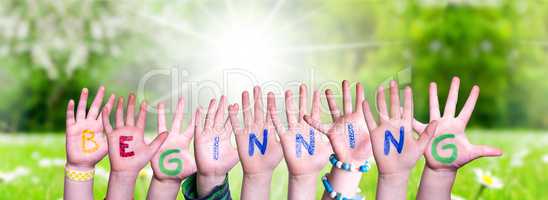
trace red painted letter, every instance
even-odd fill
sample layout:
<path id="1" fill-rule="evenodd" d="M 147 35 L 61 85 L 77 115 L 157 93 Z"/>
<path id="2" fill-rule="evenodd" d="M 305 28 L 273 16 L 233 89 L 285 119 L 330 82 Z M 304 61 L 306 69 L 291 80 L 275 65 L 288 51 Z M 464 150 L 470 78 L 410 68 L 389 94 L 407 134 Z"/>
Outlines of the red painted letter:
<path id="1" fill-rule="evenodd" d="M 120 156 L 123 157 L 130 157 L 135 155 L 134 151 L 127 152 L 126 149 L 129 147 L 128 143 L 124 143 L 127 141 L 131 141 L 133 140 L 133 136 L 120 136 L 119 139 L 119 146 Z"/>

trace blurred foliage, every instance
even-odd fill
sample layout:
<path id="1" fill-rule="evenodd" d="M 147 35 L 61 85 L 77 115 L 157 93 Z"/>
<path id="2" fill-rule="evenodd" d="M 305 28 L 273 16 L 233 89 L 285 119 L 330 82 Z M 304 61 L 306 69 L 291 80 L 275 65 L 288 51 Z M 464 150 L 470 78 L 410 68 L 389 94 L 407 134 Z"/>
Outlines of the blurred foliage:
<path id="1" fill-rule="evenodd" d="M 415 92 L 416 117 L 423 121 L 427 119 L 427 90 L 429 81 L 438 82 L 440 102 L 444 102 L 451 76 L 461 76 L 461 107 L 473 84 L 481 86 L 481 93 L 472 122 L 476 126 L 498 127 L 548 128 L 548 116 L 544 112 L 548 110 L 548 84 L 544 77 L 548 72 L 546 56 L 548 4 L 538 1 L 472 1 L 464 0 L 442 1 L 384 1 L 370 0 L 314 1 L 287 1 L 277 12 L 289 25 L 282 30 L 292 34 L 292 42 L 296 45 L 319 44 L 312 54 L 296 53 L 290 58 L 300 62 L 298 66 L 321 66 L 321 73 L 332 79 L 359 79 L 366 85 L 368 97 L 373 97 L 375 87 L 393 78 L 412 86 Z M 6 86 L 0 88 L 0 131 L 45 131 L 64 129 L 65 107 L 69 98 L 78 98 L 81 88 L 88 87 L 92 92 L 101 84 L 108 84 L 109 92 L 118 91 L 125 93 L 136 86 L 135 77 L 143 77 L 143 73 L 156 65 L 193 64 L 204 58 L 199 43 L 193 36 L 191 27 L 200 33 L 212 28 L 209 22 L 216 21 L 215 27 L 224 25 L 221 18 L 229 12 L 224 3 L 217 1 L 157 1 L 141 0 L 132 2 L 95 0 L 29 1 L 7 0 L 0 2 L 0 84 Z M 276 1 L 254 2 L 236 0 L 246 13 L 267 13 L 279 5 Z M 163 85 L 155 84 L 152 92 L 161 91 Z"/>

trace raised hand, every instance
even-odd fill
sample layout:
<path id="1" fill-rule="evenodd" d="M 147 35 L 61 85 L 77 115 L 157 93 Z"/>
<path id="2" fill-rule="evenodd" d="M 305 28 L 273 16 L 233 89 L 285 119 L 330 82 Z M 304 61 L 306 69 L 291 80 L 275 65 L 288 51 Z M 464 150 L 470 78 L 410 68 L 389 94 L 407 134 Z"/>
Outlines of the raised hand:
<path id="1" fill-rule="evenodd" d="M 356 84 L 356 98 L 355 96 L 356 107 L 354 110 L 352 105 L 349 84 L 346 80 L 342 82 L 343 98 L 343 105 L 344 113 L 342 116 L 337 106 L 332 91 L 329 89 L 326 90 L 326 97 L 331 114 L 332 120 L 332 124 L 322 124 L 317 117 L 313 118 L 312 116 L 306 115 L 304 117 L 305 121 L 317 130 L 327 135 L 331 143 L 331 145 L 337 157 L 340 161 L 353 163 L 360 165 L 372 155 L 371 145 L 368 130 L 364 118 L 362 107 L 362 102 L 364 99 L 363 86 L 359 83 Z"/>
<path id="2" fill-rule="evenodd" d="M 209 105 L 204 125 L 201 124 L 202 108 L 197 109 L 197 115 L 194 145 L 194 150 L 198 171 L 197 175 L 198 195 L 202 197 L 210 193 L 214 187 L 223 183 L 227 174 L 237 163 L 239 159 L 237 149 L 233 147 L 231 143 L 232 129 L 228 119 L 225 114 L 227 108 L 226 97 L 222 96 L 218 105 L 216 105 L 216 100 L 212 99 Z"/>
<path id="3" fill-rule="evenodd" d="M 307 108 L 307 90 L 306 85 L 302 84 L 299 89 L 299 107 L 298 112 L 293 103 L 293 97 L 290 90 L 285 91 L 285 105 L 288 128 L 287 130 L 278 118 L 274 93 L 270 92 L 268 95 L 268 107 L 269 111 L 282 145 L 285 159 L 289 170 L 289 178 L 288 199 L 315 199 L 317 178 L 319 173 L 327 163 L 331 149 L 329 142 L 323 140 L 322 135 L 315 130 L 306 123 L 303 118 Z M 316 90 L 314 93 L 311 117 L 317 121 L 320 117 L 319 94 Z"/>
<path id="4" fill-rule="evenodd" d="M 398 85 L 396 81 L 390 81 L 390 114 L 389 116 L 385 99 L 384 89 L 381 85 L 377 91 L 377 108 L 379 112 L 379 118 L 380 124 L 377 124 L 372 114 L 367 100 L 363 102 L 363 110 L 366 122 L 370 132 L 370 137 L 372 142 L 373 152 L 377 165 L 380 174 L 408 174 L 412 168 L 416 165 L 417 160 L 421 157 L 431 137 L 432 129 L 435 129 L 435 124 L 425 133 L 421 134 L 417 140 L 413 136 L 412 121 L 413 123 L 413 103 L 411 87 L 407 86 L 404 91 L 404 99 L 403 114 L 401 111 Z"/>
<path id="5" fill-rule="evenodd" d="M 88 90 L 86 87 L 82 90 L 78 105 L 77 112 L 75 118 L 74 109 L 75 104 L 73 100 L 70 100 L 67 107 L 66 134 L 66 142 L 67 164 L 70 167 L 77 168 L 83 170 L 88 170 L 94 168 L 96 164 L 105 156 L 108 150 L 107 142 L 103 130 L 102 118 L 98 117 L 100 108 L 102 103 L 105 89 L 104 87 L 100 87 L 94 100 L 86 116 L 86 110 L 88 94 Z M 106 108 L 112 108 L 114 101 L 114 95 L 111 95 L 105 107 Z"/>
<path id="6" fill-rule="evenodd" d="M 399 89 L 396 81 L 390 81 L 390 114 L 389 116 L 385 99 L 384 89 L 381 85 L 377 91 L 377 108 L 379 112 L 380 124 L 377 124 L 371 112 L 368 101 L 363 102 L 363 110 L 366 122 L 369 129 L 374 155 L 379 173 L 376 199 L 405 199 L 407 189 L 408 179 L 411 169 L 415 166 L 417 161 L 422 155 L 427 144 L 430 140 L 436 126 L 436 122 L 434 122 L 427 128 L 425 133 L 422 133 L 418 139 L 413 138 L 412 122 L 413 120 L 413 104 L 411 87 L 407 86 L 404 91 L 404 99 L 403 114 L 400 106 Z"/>
<path id="7" fill-rule="evenodd" d="M 158 125 L 157 129 L 158 134 L 166 132 L 168 133 L 167 139 L 162 145 L 157 153 L 152 157 L 151 164 L 155 178 L 159 180 L 173 180 L 179 182 L 196 171 L 196 164 L 190 151 L 189 146 L 193 136 L 195 127 L 195 116 L 192 117 L 186 129 L 181 134 L 181 125 L 184 113 L 184 99 L 180 96 L 169 132 L 166 126 L 165 111 L 165 107 L 164 103 L 159 103 L 157 108 L 158 114 Z"/>
<path id="8" fill-rule="evenodd" d="M 274 93 L 268 93 L 268 107 L 270 114 L 283 147 L 284 157 L 287 163 L 290 174 L 295 176 L 311 174 L 316 175 L 327 163 L 331 149 L 329 142 L 323 140 L 320 134 L 304 121 L 303 117 L 307 108 L 307 90 L 306 85 L 302 84 L 299 90 L 299 109 L 297 110 L 293 104 L 293 96 L 290 90 L 285 91 L 285 105 L 288 129 L 285 128 L 278 118 Z M 319 120 L 320 116 L 319 93 L 315 90 L 313 98 L 311 117 L 315 120 Z"/>
<path id="9" fill-rule="evenodd" d="M 245 127 L 241 128 L 237 114 L 239 108 L 237 104 L 229 106 L 229 116 L 232 127 L 235 133 L 237 146 L 239 157 L 241 161 L 244 174 L 244 179 L 242 189 L 242 199 L 267 199 L 269 196 L 270 186 L 273 170 L 278 165 L 282 158 L 283 154 L 281 145 L 277 140 L 269 113 L 264 114 L 263 108 L 261 88 L 257 86 L 254 89 L 254 110 L 252 115 L 248 91 L 242 92 L 242 109 Z"/>
<path id="10" fill-rule="evenodd" d="M 82 172 L 88 172 L 93 170 L 95 166 L 106 154 L 108 150 L 106 138 L 103 133 L 103 128 L 102 117 L 98 117 L 101 106 L 104 94 L 104 87 L 100 87 L 96 96 L 86 116 L 86 107 L 88 95 L 88 91 L 85 87 L 82 91 L 79 102 L 76 117 L 74 113 L 74 101 L 70 100 L 67 107 L 66 126 L 66 151 L 67 161 L 66 166 L 67 170 Z M 64 199 L 93 199 L 93 178 L 86 180 L 75 180 L 67 175 L 64 182 Z M 105 107 L 112 107 L 115 96 L 111 95 Z"/>
<path id="11" fill-rule="evenodd" d="M 128 101 L 126 119 L 124 123 L 123 116 L 123 98 L 119 97 L 116 114 L 116 126 L 114 130 L 109 122 L 110 108 L 105 107 L 102 117 L 109 147 L 109 156 L 111 172 L 107 194 L 107 199 L 132 199 L 134 186 L 138 173 L 150 160 L 167 138 L 167 133 L 160 133 L 150 144 L 146 144 L 144 140 L 144 131 L 146 123 L 146 102 L 141 103 L 140 111 L 136 123 L 134 118 L 135 100 L 135 96 L 130 93 Z"/>
<path id="12" fill-rule="evenodd" d="M 432 169 L 439 169 L 456 170 L 469 162 L 481 157 L 490 156 L 500 156 L 503 152 L 498 149 L 482 145 L 474 145 L 470 143 L 465 133 L 465 129 L 474 109 L 479 93 L 479 87 L 474 85 L 467 100 L 458 116 L 454 117 L 458 98 L 459 87 L 460 81 L 458 77 L 453 77 L 443 115 L 441 118 L 440 115 L 437 91 L 437 87 L 435 83 L 430 84 L 429 92 L 430 122 L 434 121 L 438 121 L 438 126 L 431 141 L 427 145 L 425 153 L 426 161 L 427 166 Z M 414 127 L 419 133 L 425 129 L 425 125 L 415 120 Z"/>

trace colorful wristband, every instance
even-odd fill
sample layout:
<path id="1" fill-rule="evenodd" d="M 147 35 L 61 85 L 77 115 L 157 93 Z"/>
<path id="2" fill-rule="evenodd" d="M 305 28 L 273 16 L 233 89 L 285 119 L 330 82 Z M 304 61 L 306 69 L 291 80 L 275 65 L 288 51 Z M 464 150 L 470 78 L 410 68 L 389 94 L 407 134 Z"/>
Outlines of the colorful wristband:
<path id="1" fill-rule="evenodd" d="M 332 187 L 327 178 L 328 173 L 322 177 L 322 182 L 326 192 L 328 193 L 330 198 L 337 200 L 362 200 L 366 199 L 364 197 L 357 194 L 353 197 L 346 197 L 344 196 L 339 192 L 334 191 L 333 187 Z M 359 188 L 358 189 L 359 191 Z"/>
<path id="2" fill-rule="evenodd" d="M 70 167 L 65 167 L 65 174 L 68 179 L 75 181 L 86 181 L 90 180 L 94 178 L 94 174 L 95 170 L 94 169 L 87 171 L 79 171 L 72 169 L 68 168 Z"/>
<path id="3" fill-rule="evenodd" d="M 351 163 L 342 162 L 338 160 L 335 154 L 332 154 L 329 159 L 331 164 L 335 167 L 343 170 L 352 172 L 354 171 L 358 171 L 364 173 L 369 171 L 370 167 L 369 163 L 367 160 L 363 165 L 357 166 Z"/>

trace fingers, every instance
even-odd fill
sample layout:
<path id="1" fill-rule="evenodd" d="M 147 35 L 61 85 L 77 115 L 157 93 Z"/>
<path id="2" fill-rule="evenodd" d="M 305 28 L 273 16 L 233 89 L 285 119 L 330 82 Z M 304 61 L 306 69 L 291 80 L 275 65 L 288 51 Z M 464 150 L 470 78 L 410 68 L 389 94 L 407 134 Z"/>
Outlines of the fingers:
<path id="1" fill-rule="evenodd" d="M 459 89 L 460 79 L 457 77 L 453 77 L 450 87 L 447 100 L 446 103 L 443 115 L 445 117 L 454 117 L 455 115 L 455 111 L 458 99 L 458 95 Z"/>
<path id="2" fill-rule="evenodd" d="M 483 157 L 495 157 L 500 156 L 503 154 L 502 150 L 485 145 L 476 145 L 473 147 L 472 154 L 472 160 Z"/>
<path id="3" fill-rule="evenodd" d="M 480 90 L 479 87 L 480 86 L 474 85 L 471 91 L 469 96 L 464 105 L 463 108 L 457 118 L 464 122 L 464 124 L 467 124 L 471 116 L 478 98 Z"/>
<path id="4" fill-rule="evenodd" d="M 167 130 L 166 126 L 165 113 L 165 106 L 163 102 L 159 102 L 157 106 L 157 132 L 159 133 L 166 132 Z"/>
<path id="5" fill-rule="evenodd" d="M 367 100 L 364 100 L 362 104 L 363 109 L 363 113 L 366 121 L 369 132 L 372 133 L 373 131 L 377 126 L 376 122 L 374 118 L 370 109 L 370 108 L 369 104 Z"/>
<path id="6" fill-rule="evenodd" d="M 440 114 L 439 103 L 437 92 L 437 87 L 436 83 L 432 82 L 429 87 L 429 109 L 430 121 L 437 120 L 440 118 Z"/>
<path id="7" fill-rule="evenodd" d="M 139 114 L 138 113 L 137 125 L 136 123 L 137 128 L 144 130 L 146 125 L 147 110 L 147 102 L 145 101 L 144 100 L 141 104 Z"/>
<path id="8" fill-rule="evenodd" d="M 268 110 L 270 114 L 272 121 L 277 133 L 280 134 L 284 133 L 285 131 L 278 117 L 275 99 L 275 95 L 271 92 L 269 92 L 267 98 L 267 104 Z"/>
<path id="9" fill-rule="evenodd" d="M 93 120 L 97 119 L 98 114 L 101 106 L 104 95 L 105 88 L 102 86 L 101 86 L 98 91 L 93 101 L 87 116 L 88 119 L 93 119 Z"/>
<path id="10" fill-rule="evenodd" d="M 70 99 L 68 103 L 66 113 L 66 124 L 68 125 L 73 124 L 77 121 L 75 121 L 74 106 L 74 100 Z"/>
<path id="11" fill-rule="evenodd" d="M 314 120 L 319 121 L 320 119 L 320 95 L 319 91 L 314 91 L 313 96 L 312 109 L 311 114 L 311 118 Z M 304 114 L 303 116 L 303 121 L 304 119 Z"/>
<path id="12" fill-rule="evenodd" d="M 315 120 L 310 117 L 312 116 L 306 115 L 303 117 L 306 122 L 312 127 L 317 130 L 325 134 L 327 134 L 329 130 L 330 127 L 328 125 L 322 124 L 319 120 Z"/>
<path id="13" fill-rule="evenodd" d="M 424 131 L 427 125 L 427 124 L 422 123 L 419 121 L 415 119 L 413 121 L 413 130 L 414 128 L 416 132 L 420 134 L 421 133 Z"/>
<path id="14" fill-rule="evenodd" d="M 242 109 L 244 120 L 244 126 L 246 127 L 250 127 L 252 123 L 252 116 L 253 118 L 250 108 L 250 104 L 249 95 L 248 91 L 244 91 L 242 94 Z M 232 125 L 234 125 L 233 123 Z"/>
<path id="15" fill-rule="evenodd" d="M 111 110 L 112 110 L 112 106 L 105 106 L 102 111 L 101 114 L 102 121 L 103 127 L 103 128 L 107 134 L 110 134 L 113 130 L 112 126 L 111 126 L 109 118 Z"/>
<path id="16" fill-rule="evenodd" d="M 213 127 L 214 125 L 215 130 L 219 130 L 219 131 L 223 130 L 224 126 L 224 122 L 226 121 L 224 113 L 226 109 L 226 96 L 222 95 L 221 98 L 215 114 L 214 123 Z"/>
<path id="17" fill-rule="evenodd" d="M 421 151 L 422 152 L 426 149 L 427 145 L 430 141 L 433 136 L 434 135 L 438 125 L 438 121 L 431 121 L 425 129 L 420 135 L 418 139 L 418 144 Z"/>
<path id="18" fill-rule="evenodd" d="M 183 97 L 179 97 L 175 112 L 175 114 L 172 121 L 171 130 L 172 133 L 180 133 L 181 124 L 183 119 L 184 113 L 184 104 L 185 102 Z"/>
<path id="19" fill-rule="evenodd" d="M 356 111 L 362 111 L 362 102 L 363 102 L 365 98 L 364 94 L 364 90 L 362 84 L 358 82 L 356 85 L 356 100 L 355 98 Z"/>
<path id="20" fill-rule="evenodd" d="M 207 113 L 205 119 L 205 129 L 211 129 L 213 125 L 213 121 L 214 115 L 213 117 L 216 107 L 216 99 L 211 99 L 208 108 Z"/>
<path id="21" fill-rule="evenodd" d="M 297 126 L 295 125 L 298 123 L 295 115 L 296 113 L 296 109 L 293 103 L 293 99 L 292 92 L 289 90 L 288 89 L 285 93 L 285 100 L 286 112 L 286 116 L 288 123 L 289 130 L 290 129 L 292 129 Z"/>
<path id="22" fill-rule="evenodd" d="M 409 121 L 413 120 L 413 101 L 412 90 L 409 86 L 405 86 L 407 87 L 404 90 L 404 103 L 403 116 L 402 116 L 405 121 Z"/>
<path id="23" fill-rule="evenodd" d="M 306 114 L 307 104 L 307 95 L 308 97 L 307 91 L 308 93 L 307 88 L 305 84 L 301 84 L 299 90 L 299 109 L 298 122 L 300 122 L 303 120 L 303 116 Z"/>
<path id="24" fill-rule="evenodd" d="M 340 116 L 340 112 L 338 108 L 337 107 L 334 97 L 331 90 L 329 89 L 328 88 L 325 92 L 327 101 L 328 103 L 328 107 L 329 107 L 332 119 L 333 122 L 337 120 Z"/>
<path id="25" fill-rule="evenodd" d="M 352 113 L 352 106 L 351 99 L 350 88 L 349 84 L 347 80 L 344 80 L 342 84 L 343 96 L 343 109 L 345 114 L 349 114 Z"/>
<path id="26" fill-rule="evenodd" d="M 238 104 L 234 104 L 228 107 L 229 113 L 229 119 L 234 133 L 236 134 L 240 134 L 241 132 L 241 127 L 239 123 L 237 114 L 239 109 L 239 108 Z"/>
<path id="27" fill-rule="evenodd" d="M 389 120 L 389 118 L 386 104 L 385 99 L 384 88 L 383 86 L 379 86 L 377 90 L 377 108 L 379 112 L 379 117 L 381 122 Z"/>
<path id="28" fill-rule="evenodd" d="M 264 117 L 262 96 L 261 88 L 259 86 L 255 86 L 254 89 L 253 93 L 254 95 L 254 116 L 255 122 L 256 124 L 260 124 L 264 123 L 265 119 Z"/>
<path id="29" fill-rule="evenodd" d="M 134 112 L 135 108 L 135 101 L 136 103 L 135 95 L 132 93 L 131 92 L 128 98 L 128 101 L 126 117 L 126 125 L 129 126 L 134 126 L 135 124 Z"/>
<path id="30" fill-rule="evenodd" d="M 197 113 L 195 112 L 196 113 L 192 114 L 186 130 L 184 133 L 189 139 L 192 138 L 195 132 L 195 128 L 197 128 L 196 123 L 196 121 L 198 121 L 202 119 L 200 118 L 197 120 Z M 190 140 L 189 140 L 187 144 L 190 144 Z"/>
<path id="31" fill-rule="evenodd" d="M 390 108 L 391 118 L 396 119 L 397 119 L 401 118 L 400 105 L 399 94 L 399 90 L 397 82 L 395 80 L 391 80 L 393 81 L 390 81 L 390 103 L 391 107 Z"/>
<path id="32" fill-rule="evenodd" d="M 156 137 L 148 146 L 149 150 L 146 152 L 148 152 L 150 157 L 155 154 L 157 153 L 157 152 L 165 141 L 166 141 L 168 134 L 167 132 L 162 132 L 164 133 L 161 133 L 157 136 Z"/>
<path id="33" fill-rule="evenodd" d="M 82 120 L 86 118 L 86 110 L 88 94 L 88 89 L 84 87 L 81 93 L 77 109 L 76 118 L 77 122 L 79 120 Z"/>
<path id="34" fill-rule="evenodd" d="M 118 100 L 116 113 L 115 122 L 116 128 L 119 128 L 124 126 L 124 125 L 123 118 L 124 120 L 123 111 L 123 105 L 124 101 L 123 97 L 120 96 Z"/>
<path id="35" fill-rule="evenodd" d="M 203 133 L 203 126 L 201 124 L 202 119 L 203 111 L 201 107 L 198 107 L 195 112 L 195 124 L 194 122 L 195 130 L 195 136 L 196 138 L 200 137 Z"/>

